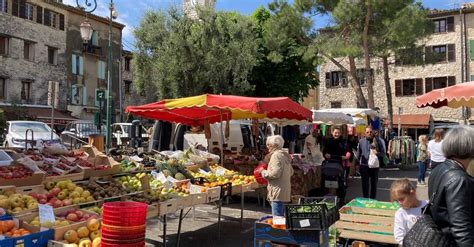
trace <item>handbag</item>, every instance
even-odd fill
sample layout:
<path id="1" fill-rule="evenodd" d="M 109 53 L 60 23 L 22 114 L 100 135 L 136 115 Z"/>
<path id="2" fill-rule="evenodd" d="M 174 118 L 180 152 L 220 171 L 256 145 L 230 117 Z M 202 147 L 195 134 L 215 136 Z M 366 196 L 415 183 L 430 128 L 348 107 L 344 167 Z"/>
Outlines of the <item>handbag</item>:
<path id="1" fill-rule="evenodd" d="M 368 166 L 370 168 L 378 168 L 380 167 L 380 163 L 378 158 L 376 154 L 375 154 L 371 151 L 369 155 Z"/>
<path id="2" fill-rule="evenodd" d="M 430 209 L 433 204 L 436 195 L 438 191 L 436 191 L 432 196 L 429 202 L 425 207 L 422 213 L 422 215 L 408 232 L 405 236 L 403 240 L 403 247 L 423 247 L 427 246 L 434 247 L 455 247 L 457 246 L 452 235 L 445 232 L 437 226 L 432 217 Z"/>

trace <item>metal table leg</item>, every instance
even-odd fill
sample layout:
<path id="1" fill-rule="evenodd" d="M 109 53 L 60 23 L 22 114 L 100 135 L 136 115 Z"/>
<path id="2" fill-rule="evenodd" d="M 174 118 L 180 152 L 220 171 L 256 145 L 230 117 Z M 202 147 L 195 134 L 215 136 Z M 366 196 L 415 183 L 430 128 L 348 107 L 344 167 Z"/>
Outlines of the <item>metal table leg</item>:
<path id="1" fill-rule="evenodd" d="M 218 238 L 220 241 L 221 233 L 221 210 L 222 204 L 222 200 L 221 198 L 218 202 Z"/>
<path id="2" fill-rule="evenodd" d="M 243 220 L 244 206 L 244 197 L 245 193 L 246 192 L 242 191 L 241 196 L 241 220 L 240 218 L 241 222 L 241 227 L 243 227 L 244 219 Z"/>
<path id="3" fill-rule="evenodd" d="M 167 218 L 166 213 L 163 217 L 163 246 L 166 247 L 166 236 L 167 222 Z"/>
<path id="4" fill-rule="evenodd" d="M 177 247 L 181 246 L 180 245 L 180 238 L 181 230 L 183 215 L 183 209 L 181 209 L 180 212 L 178 227 L 177 238 Z"/>

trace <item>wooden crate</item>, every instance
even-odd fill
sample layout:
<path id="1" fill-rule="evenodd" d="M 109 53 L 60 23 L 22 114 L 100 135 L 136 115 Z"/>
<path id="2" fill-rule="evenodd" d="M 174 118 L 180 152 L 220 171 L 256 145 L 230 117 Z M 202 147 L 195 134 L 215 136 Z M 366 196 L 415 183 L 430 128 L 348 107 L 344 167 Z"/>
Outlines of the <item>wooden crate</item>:
<path id="1" fill-rule="evenodd" d="M 340 220 L 336 222 L 335 226 L 340 233 L 341 238 L 360 240 L 391 244 L 397 244 L 393 236 L 394 224 L 394 216 L 396 211 L 392 210 L 374 209 L 365 208 L 350 206 L 344 206 L 339 210 L 340 214 Z"/>

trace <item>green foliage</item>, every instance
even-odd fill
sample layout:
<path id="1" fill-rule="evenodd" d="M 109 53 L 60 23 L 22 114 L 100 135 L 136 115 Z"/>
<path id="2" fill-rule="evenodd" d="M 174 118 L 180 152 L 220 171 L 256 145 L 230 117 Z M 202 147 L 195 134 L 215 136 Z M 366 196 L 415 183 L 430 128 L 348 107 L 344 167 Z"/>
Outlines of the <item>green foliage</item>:
<path id="1" fill-rule="evenodd" d="M 299 100 L 308 95 L 308 90 L 318 85 L 318 79 L 316 68 L 318 63 L 317 54 L 311 45 L 311 32 L 312 22 L 310 18 L 303 15 L 298 8 L 289 4 L 285 1 L 275 1 L 269 5 L 269 10 L 261 7 L 256 10 L 252 16 L 255 23 L 259 46 L 258 64 L 254 67 L 250 79 L 251 83 L 255 85 L 255 95 L 262 97 L 287 96 L 295 100 Z"/>
<path id="2" fill-rule="evenodd" d="M 151 11 L 146 14 L 140 25 L 135 31 L 137 42 L 137 49 L 134 60 L 137 78 L 137 85 L 139 90 L 146 90 L 146 85 L 151 82 L 157 86 L 159 98 L 171 98 L 202 94 L 203 93 L 217 93 L 242 95 L 253 91 L 253 87 L 247 79 L 251 70 L 257 62 L 257 46 L 253 23 L 248 17 L 228 12 L 216 12 L 206 9 L 198 10 L 199 19 L 189 18 L 182 13 L 175 9 L 171 9 L 167 12 Z"/>

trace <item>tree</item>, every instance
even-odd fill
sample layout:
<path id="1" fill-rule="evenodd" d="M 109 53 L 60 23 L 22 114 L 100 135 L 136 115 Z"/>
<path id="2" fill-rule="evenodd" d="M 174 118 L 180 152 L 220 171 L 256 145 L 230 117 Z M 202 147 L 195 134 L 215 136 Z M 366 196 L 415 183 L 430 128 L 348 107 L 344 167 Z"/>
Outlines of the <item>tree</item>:
<path id="1" fill-rule="evenodd" d="M 257 43 L 253 23 L 249 17 L 230 12 L 215 12 L 209 9 L 198 9 L 198 18 L 189 18 L 176 9 L 171 9 L 167 12 L 153 11 L 148 11 L 135 32 L 137 43 L 136 59 L 134 59 L 137 77 L 137 87 L 143 91 L 147 82 L 157 85 L 159 97 L 164 98 L 171 98 L 195 95 L 206 93 L 217 93 L 243 95 L 253 91 L 253 87 L 248 81 L 249 74 L 256 63 L 257 49 Z"/>
<path id="2" fill-rule="evenodd" d="M 298 101 L 307 96 L 310 89 L 318 85 L 319 81 L 317 75 L 316 68 L 318 61 L 316 54 L 307 43 L 298 39 L 298 37 L 310 35 L 312 23 L 310 19 L 302 17 L 298 10 L 285 2 L 275 2 L 269 5 L 269 9 L 262 7 L 258 8 L 252 16 L 256 26 L 255 30 L 258 36 L 259 50 L 257 59 L 258 63 L 253 69 L 250 78 L 251 83 L 255 86 L 255 95 L 265 97 L 286 96 Z"/>
<path id="3" fill-rule="evenodd" d="M 377 13 L 377 17 L 372 17 L 373 21 L 373 32 L 371 35 L 372 44 L 371 55 L 382 59 L 385 89 L 386 91 L 388 116 L 390 121 L 388 127 L 390 131 L 393 129 L 393 113 L 392 92 L 389 75 L 389 57 L 397 56 L 400 52 L 408 50 L 414 51 L 421 41 L 434 31 L 433 22 L 428 19 L 428 12 L 421 4 L 411 0 L 378 0 L 373 2 L 373 6 Z M 411 51 L 409 56 L 416 57 Z M 418 60 L 414 63 L 422 63 L 423 61 Z"/>

